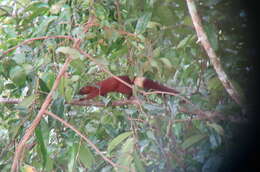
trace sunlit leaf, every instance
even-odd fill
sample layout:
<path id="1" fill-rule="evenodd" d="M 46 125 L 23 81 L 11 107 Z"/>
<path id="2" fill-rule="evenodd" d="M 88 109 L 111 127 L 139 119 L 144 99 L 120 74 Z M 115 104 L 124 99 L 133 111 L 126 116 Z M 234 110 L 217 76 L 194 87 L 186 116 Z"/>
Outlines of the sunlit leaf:
<path id="1" fill-rule="evenodd" d="M 135 153 L 134 151 L 134 160 L 135 166 L 138 172 L 145 172 L 146 171 L 144 165 L 139 156 L 136 151 Z"/>
<path id="2" fill-rule="evenodd" d="M 172 68 L 172 65 L 169 59 L 167 58 L 160 58 L 159 60 L 163 62 L 164 65 L 168 68 Z"/>
<path id="3" fill-rule="evenodd" d="M 25 172 L 37 172 L 36 168 L 32 166 L 28 165 L 26 165 L 20 169 L 22 170 L 20 171 Z"/>
<path id="4" fill-rule="evenodd" d="M 149 21 L 150 21 L 152 15 L 151 13 L 147 13 L 145 14 L 138 19 L 135 29 L 135 33 L 138 34 L 143 34 L 141 33 L 145 32 L 147 26 Z"/>
<path id="5" fill-rule="evenodd" d="M 117 163 L 119 164 L 130 168 L 133 160 L 134 158 L 133 154 L 134 146 L 134 138 L 128 138 L 124 144 L 123 145 L 121 149 L 118 153 L 119 156 L 118 159 Z M 122 172 L 129 171 L 129 170 L 121 168 L 120 169 L 119 171 Z"/>
<path id="6" fill-rule="evenodd" d="M 115 138 L 108 144 L 108 149 L 107 147 L 108 152 L 109 152 L 113 151 L 115 147 L 121 143 L 127 138 L 132 135 L 132 132 L 126 132 L 124 133 L 123 133 L 119 135 Z"/>
<path id="7" fill-rule="evenodd" d="M 75 147 L 79 144 L 74 144 L 76 145 L 71 146 L 69 152 L 68 150 L 69 155 L 69 159 L 67 160 L 69 160 L 67 164 L 67 169 L 69 172 L 73 172 L 75 164 L 75 160 L 77 155 L 77 147 Z"/>
<path id="8" fill-rule="evenodd" d="M 186 149 L 192 146 L 205 139 L 207 136 L 203 134 L 196 134 L 198 135 L 194 135 L 186 139 L 182 144 L 182 148 L 185 149 Z"/>
<path id="9" fill-rule="evenodd" d="M 82 74 L 83 71 L 85 71 L 85 67 L 86 68 L 83 62 L 81 61 L 83 60 L 77 59 L 76 59 L 72 61 L 71 64 L 71 65 L 75 72 L 75 74 L 79 75 Z"/>
<path id="10" fill-rule="evenodd" d="M 101 5 L 100 4 L 96 4 L 95 6 L 96 10 L 95 11 L 96 15 L 99 19 L 104 20 L 106 19 L 107 13 L 106 9 Z"/>
<path id="11" fill-rule="evenodd" d="M 56 53 L 62 53 L 68 55 L 70 55 L 68 56 L 74 59 L 77 59 L 81 57 L 81 55 L 76 49 L 68 47 L 59 47 L 56 51 Z"/>
<path id="12" fill-rule="evenodd" d="M 149 21 L 147 25 L 147 28 L 155 28 L 161 26 L 161 24 L 157 22 L 151 21 Z"/>
<path id="13" fill-rule="evenodd" d="M 62 7 L 63 3 L 63 1 L 60 1 L 56 3 L 51 6 L 50 11 L 52 14 L 58 14 L 60 11 Z"/>
<path id="14" fill-rule="evenodd" d="M 66 93 L 66 89 L 68 86 L 68 79 L 64 77 L 63 76 L 60 80 L 60 82 L 58 88 L 58 92 L 61 96 L 65 97 Z"/>
<path id="15" fill-rule="evenodd" d="M 17 105 L 17 106 L 23 108 L 28 108 L 33 102 L 34 104 L 35 96 L 34 94 L 31 95 L 25 98 L 21 101 L 22 102 Z"/>
<path id="16" fill-rule="evenodd" d="M 149 104 L 145 104 L 142 106 L 150 112 L 148 113 L 155 114 L 153 115 L 159 114 L 163 112 L 164 112 L 164 108 L 162 106 Z"/>
<path id="17" fill-rule="evenodd" d="M 79 158 L 82 163 L 83 163 L 86 168 L 90 168 L 94 165 L 95 161 L 94 155 L 91 152 L 87 146 L 85 146 L 81 145 L 79 152 Z"/>
<path id="18" fill-rule="evenodd" d="M 219 134 L 223 136 L 224 134 L 224 128 L 223 130 L 222 126 L 218 125 L 217 123 L 213 123 L 207 122 L 207 125 L 212 128 Z"/>
<path id="19" fill-rule="evenodd" d="M 192 35 L 189 35 L 187 36 L 183 39 L 181 40 L 177 46 L 177 49 L 181 48 L 185 48 L 188 44 L 188 43 L 192 37 Z"/>
<path id="20" fill-rule="evenodd" d="M 17 54 L 16 53 L 13 57 L 13 60 L 18 64 L 23 64 L 25 61 L 25 54 L 21 53 Z"/>
<path id="21" fill-rule="evenodd" d="M 39 25 L 37 32 L 34 33 L 35 37 L 36 35 L 39 36 L 44 35 L 47 31 L 50 25 L 57 20 L 57 17 L 55 16 L 51 16 L 47 18 L 46 19 L 46 20 Z"/>

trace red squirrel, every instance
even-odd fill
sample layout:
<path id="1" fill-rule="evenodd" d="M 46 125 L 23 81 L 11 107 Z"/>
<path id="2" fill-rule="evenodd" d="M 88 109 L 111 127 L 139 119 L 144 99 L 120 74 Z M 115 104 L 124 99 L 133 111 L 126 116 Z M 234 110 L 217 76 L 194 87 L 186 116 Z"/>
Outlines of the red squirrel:
<path id="1" fill-rule="evenodd" d="M 123 83 L 113 77 L 110 77 L 106 79 L 98 82 L 92 86 L 86 86 L 81 88 L 79 92 L 80 96 L 81 95 L 87 94 L 87 97 L 80 99 L 81 101 L 84 100 L 88 100 L 100 95 L 103 96 L 110 92 L 116 92 L 121 93 L 127 95 L 128 99 L 132 96 L 132 88 L 129 87 Z M 143 88 L 146 90 L 153 90 L 158 91 L 169 92 L 178 94 L 179 92 L 173 89 L 167 87 L 152 80 L 148 79 L 144 77 L 136 77 L 132 80 L 127 76 L 116 76 L 127 83 L 131 85 L 135 85 L 139 87 Z"/>

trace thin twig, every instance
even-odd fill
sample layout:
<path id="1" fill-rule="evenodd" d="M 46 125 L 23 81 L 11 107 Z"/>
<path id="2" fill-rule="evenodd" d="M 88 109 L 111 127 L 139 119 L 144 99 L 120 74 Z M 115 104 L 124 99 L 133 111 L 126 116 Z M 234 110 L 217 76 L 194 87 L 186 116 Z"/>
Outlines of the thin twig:
<path id="1" fill-rule="evenodd" d="M 120 12 L 120 4 L 119 0 L 116 0 L 114 3 L 116 7 L 117 18 L 119 23 L 122 24 L 122 22 Z"/>
<path id="2" fill-rule="evenodd" d="M 115 163 L 105 156 L 91 140 L 90 140 L 78 130 L 73 126 L 64 120 L 53 113 L 48 111 L 46 111 L 44 112 L 53 118 L 64 124 L 64 125 L 72 130 L 76 133 L 92 147 L 101 157 L 115 168 L 120 168 L 118 167 L 126 169 L 129 171 L 130 171 L 128 167 L 122 166 Z"/>
<path id="3" fill-rule="evenodd" d="M 107 106 L 105 103 L 101 102 L 95 102 L 87 100 L 82 101 L 78 100 L 74 100 L 70 102 L 65 103 L 68 104 L 72 105 L 85 106 L 94 106 L 98 107 L 113 106 L 121 106 L 130 104 L 137 105 L 138 105 L 137 99 L 123 99 L 125 100 L 114 101 L 110 103 Z"/>
<path id="4" fill-rule="evenodd" d="M 104 71 L 120 82 L 124 84 L 130 88 L 133 89 L 131 85 L 118 77 L 113 74 L 102 64 L 97 61 L 89 54 L 83 51 L 82 49 L 78 48 L 77 49 L 78 51 L 87 58 L 91 60 L 92 61 Z"/>
<path id="5" fill-rule="evenodd" d="M 13 104 L 17 104 L 21 102 L 22 100 L 18 98 L 1 98 L 0 96 L 0 103 Z"/>
<path id="6" fill-rule="evenodd" d="M 38 40 L 53 39 L 66 39 L 74 41 L 74 38 L 70 36 L 58 35 L 54 35 L 56 36 L 45 36 L 41 37 L 33 38 L 26 40 L 19 44 L 3 52 L 2 51 L 2 56 L 0 56 L 0 61 L 4 56 L 5 55 L 11 52 L 19 47 L 23 45 L 29 44 L 34 41 Z"/>
<path id="7" fill-rule="evenodd" d="M 163 94 L 164 95 L 165 94 L 175 96 L 179 98 L 185 102 L 190 104 L 194 106 L 195 106 L 192 102 L 185 97 L 180 95 L 179 93 L 166 92 L 162 91 L 153 91 L 149 92 L 145 92 L 142 94 L 146 95 L 155 94 Z"/>

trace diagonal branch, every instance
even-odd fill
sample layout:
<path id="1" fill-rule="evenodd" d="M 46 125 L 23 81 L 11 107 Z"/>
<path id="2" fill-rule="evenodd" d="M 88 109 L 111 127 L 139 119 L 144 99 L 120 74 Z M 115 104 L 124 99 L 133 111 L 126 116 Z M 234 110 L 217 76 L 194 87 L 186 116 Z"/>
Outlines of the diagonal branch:
<path id="1" fill-rule="evenodd" d="M 101 68 L 101 69 L 113 77 L 120 82 L 124 84 L 130 88 L 132 88 L 132 86 L 123 80 L 113 74 L 102 64 L 97 61 L 89 54 L 83 51 L 82 49 L 78 48 L 77 49 L 78 51 L 87 58 L 88 58 Z"/>
<path id="2" fill-rule="evenodd" d="M 19 170 L 17 169 L 19 165 L 21 156 L 26 143 L 33 134 L 34 131 L 37 126 L 40 122 L 43 116 L 45 111 L 48 107 L 52 100 L 52 96 L 57 88 L 60 81 L 62 77 L 66 71 L 70 62 L 72 61 L 72 59 L 68 57 L 65 62 L 58 75 L 55 81 L 51 90 L 46 98 L 39 111 L 37 115 L 30 126 L 26 131 L 24 135 L 18 145 L 16 149 L 15 153 L 11 170 L 11 172 L 15 172 Z"/>
<path id="3" fill-rule="evenodd" d="M 40 40 L 51 39 L 66 39 L 74 41 L 74 38 L 70 36 L 59 35 L 56 35 L 52 36 L 45 36 L 34 38 L 28 39 L 17 45 L 1 53 L 0 60 L 5 57 L 3 56 L 11 52 L 19 47 L 23 45 L 29 44 L 34 41 Z"/>
<path id="4" fill-rule="evenodd" d="M 74 131 L 76 133 L 92 147 L 104 160 L 111 164 L 114 168 L 118 167 L 123 168 L 129 171 L 131 170 L 127 167 L 119 165 L 115 163 L 105 156 L 91 140 L 90 140 L 78 130 L 73 126 L 64 120 L 53 113 L 48 111 L 45 111 L 46 114 L 57 120 L 62 123 L 67 127 Z"/>
<path id="5" fill-rule="evenodd" d="M 45 112 L 49 106 L 52 100 L 52 97 L 54 93 L 57 88 L 62 77 L 66 71 L 72 59 L 71 57 L 67 57 L 67 58 L 64 64 L 55 80 L 51 90 L 47 96 L 40 109 L 37 115 L 30 126 L 26 131 L 23 137 L 19 143 L 15 152 L 13 163 L 11 168 L 11 172 L 15 172 L 18 171 L 18 165 L 19 167 L 21 157 L 23 153 L 24 148 L 26 144 L 26 143 L 33 134 L 34 131 L 37 126 L 40 122 Z M 73 47 L 79 49 L 81 41 L 80 39 L 76 39 L 71 36 L 43 36 L 43 37 L 28 39 L 30 40 L 26 40 L 20 44 L 2 53 L 4 55 L 5 55 L 22 45 L 31 43 L 33 41 L 38 40 L 42 40 L 52 38 L 59 38 L 68 39 L 73 41 Z M 87 26 L 85 27 L 88 28 L 92 27 L 91 22 L 93 22 L 90 18 Z M 0 60 L 2 57 L 4 56 L 0 56 Z"/>
<path id="6" fill-rule="evenodd" d="M 193 0 L 185 0 L 187 1 L 187 5 L 192 19 L 195 29 L 197 33 L 198 39 L 201 43 L 205 50 L 217 74 L 219 79 L 222 83 L 224 87 L 228 93 L 235 102 L 241 106 L 241 100 L 240 96 L 238 92 L 232 83 L 228 78 L 221 65 L 220 59 L 218 58 L 209 41 L 207 35 L 206 35 L 202 25 L 202 23 L 197 11 L 196 8 L 195 4 Z"/>

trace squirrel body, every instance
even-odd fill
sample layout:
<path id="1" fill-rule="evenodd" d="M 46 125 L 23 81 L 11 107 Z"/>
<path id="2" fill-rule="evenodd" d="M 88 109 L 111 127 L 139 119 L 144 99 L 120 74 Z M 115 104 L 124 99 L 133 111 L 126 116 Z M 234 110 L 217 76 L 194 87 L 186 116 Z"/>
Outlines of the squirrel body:
<path id="1" fill-rule="evenodd" d="M 92 86 L 88 85 L 81 88 L 79 92 L 80 95 L 84 95 L 86 94 L 88 95 L 84 98 L 79 100 L 81 100 L 92 99 L 98 96 L 106 96 L 107 93 L 112 92 L 116 92 L 124 94 L 129 98 L 131 97 L 133 93 L 132 88 L 129 87 L 125 84 L 113 77 L 110 77 L 106 79 L 96 83 Z M 157 82 L 147 78 L 143 77 L 136 77 L 132 80 L 127 76 L 116 76 L 119 78 L 124 81 L 130 85 L 135 85 L 139 87 L 143 88 L 146 90 L 153 90 L 158 91 L 169 92 L 178 94 L 179 92 L 174 89 L 165 86 Z"/>

